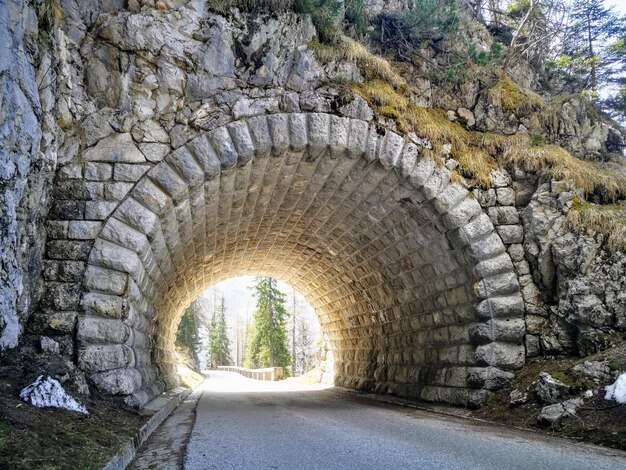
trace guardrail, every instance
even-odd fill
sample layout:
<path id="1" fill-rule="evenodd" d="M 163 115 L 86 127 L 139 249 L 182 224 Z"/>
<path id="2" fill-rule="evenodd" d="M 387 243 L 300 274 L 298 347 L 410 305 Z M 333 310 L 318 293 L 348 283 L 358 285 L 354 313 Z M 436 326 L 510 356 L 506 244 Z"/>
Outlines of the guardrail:
<path id="1" fill-rule="evenodd" d="M 258 380 L 277 381 L 283 378 L 283 367 L 276 367 L 257 369 L 249 369 L 241 367 L 231 366 L 218 366 L 218 370 L 223 371 L 235 372 L 240 374 L 246 377 Z"/>

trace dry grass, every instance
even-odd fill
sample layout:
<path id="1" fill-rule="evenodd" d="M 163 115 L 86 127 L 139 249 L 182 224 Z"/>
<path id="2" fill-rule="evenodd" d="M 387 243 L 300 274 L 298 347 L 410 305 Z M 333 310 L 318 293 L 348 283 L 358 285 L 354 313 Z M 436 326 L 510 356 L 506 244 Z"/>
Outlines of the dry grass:
<path id="1" fill-rule="evenodd" d="M 519 116 L 526 116 L 534 112 L 540 111 L 546 107 L 546 101 L 540 96 L 534 92 L 520 87 L 508 77 L 502 77 L 492 86 L 486 90 L 486 95 L 490 103 L 496 107 L 500 107 L 507 111 L 512 112 Z"/>
<path id="2" fill-rule="evenodd" d="M 451 122 L 443 110 L 425 108 L 412 104 L 408 98 L 400 94 L 391 86 L 383 80 L 372 80 L 368 82 L 352 85 L 351 91 L 358 94 L 368 101 L 378 115 L 394 119 L 399 131 L 406 133 L 412 132 L 431 141 L 434 152 L 439 154 L 444 144 L 451 145 L 451 156 L 459 161 L 463 176 L 473 178 L 477 186 L 490 187 L 490 174 L 498 165 L 519 167 L 531 171 L 544 170 L 557 180 L 571 180 L 585 194 L 595 193 L 608 201 L 614 200 L 626 193 L 626 180 L 617 173 L 601 163 L 580 160 L 562 148 L 556 145 L 538 144 L 527 134 L 518 134 L 510 136 L 469 131 L 456 122 Z"/>
<path id="3" fill-rule="evenodd" d="M 327 45 L 315 42 L 311 45 L 317 57 L 324 62 L 345 60 L 355 62 L 367 80 L 379 79 L 384 81 L 403 94 L 407 95 L 410 93 L 410 89 L 405 79 L 398 74 L 387 60 L 373 54 L 362 44 L 344 35 L 340 35 L 335 45 Z"/>
<path id="4" fill-rule="evenodd" d="M 606 236 L 606 246 L 611 253 L 621 252 L 626 254 L 626 206 L 622 205 L 599 205 L 580 200 L 576 198 L 574 201 L 574 207 L 571 209 L 566 218 L 566 227 L 573 230 L 582 231 L 591 236 L 594 236 L 599 233 Z"/>

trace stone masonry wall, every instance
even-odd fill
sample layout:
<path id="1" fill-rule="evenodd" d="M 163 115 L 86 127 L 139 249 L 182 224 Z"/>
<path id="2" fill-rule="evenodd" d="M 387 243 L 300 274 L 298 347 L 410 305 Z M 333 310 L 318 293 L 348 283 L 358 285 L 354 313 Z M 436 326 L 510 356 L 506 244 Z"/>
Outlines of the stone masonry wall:
<path id="1" fill-rule="evenodd" d="M 350 387 L 473 406 L 510 379 L 528 356 L 558 352 L 583 353 L 597 349 L 612 331 L 624 329 L 623 257 L 600 253 L 600 242 L 574 233 L 563 222 L 575 193 L 566 185 L 536 173 L 515 169 L 494 171 L 491 190 L 475 189 L 453 172 L 457 163 L 446 154 L 426 158 L 429 141 L 396 133 L 392 123 L 377 122 L 366 101 L 357 97 L 346 102 L 333 82 L 364 81 L 359 68 L 350 61 L 319 63 L 309 44 L 315 33 L 309 20 L 290 14 L 275 16 L 233 15 L 230 19 L 208 13 L 202 1 L 135 2 L 60 2 L 66 18 L 54 28 L 38 56 L 39 77 L 32 65 L 36 21 L 30 7 L 9 3 L 7 15 L 24 19 L 4 25 L 14 44 L 0 78 L 9 98 L 2 102 L 9 161 L 0 196 L 9 216 L 2 219 L 0 322 L 4 347 L 18 343 L 20 320 L 49 350 L 75 360 L 92 385 L 139 405 L 176 383 L 172 347 L 181 312 L 202 289 L 225 278 L 250 272 L 282 277 L 303 292 L 316 308 L 334 360 L 336 383 Z M 475 115 L 463 108 L 479 128 L 500 111 L 489 108 Z M 601 125 L 590 123 L 580 151 L 595 143 Z M 46 172 L 57 162 L 50 205 L 46 195 Z M 510 117 L 506 122 L 519 130 L 524 126 Z M 40 222 L 49 206 L 43 237 Z"/>

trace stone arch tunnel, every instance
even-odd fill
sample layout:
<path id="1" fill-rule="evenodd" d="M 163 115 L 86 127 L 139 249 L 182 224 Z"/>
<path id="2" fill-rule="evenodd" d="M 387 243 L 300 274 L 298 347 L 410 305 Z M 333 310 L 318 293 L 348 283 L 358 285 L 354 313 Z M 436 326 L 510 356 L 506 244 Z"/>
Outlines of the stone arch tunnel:
<path id="1" fill-rule="evenodd" d="M 446 167 L 423 154 L 420 144 L 367 121 L 321 113 L 278 113 L 237 120 L 198 136 L 157 161 L 148 161 L 125 132 L 112 134 L 84 153 L 85 174 L 62 174 L 56 184 L 63 196 L 50 214 L 66 210 L 64 220 L 48 221 L 59 232 L 48 241 L 46 315 L 62 324 L 69 311 L 79 311 L 76 341 L 78 364 L 99 388 L 140 405 L 176 383 L 173 344 L 182 310 L 207 286 L 240 274 L 265 274 L 282 278 L 304 293 L 317 311 L 334 356 L 336 385 L 466 405 L 480 405 L 489 388 L 496 388 L 513 375 L 509 372 L 524 364 L 524 307 L 513 263 L 491 221 L 477 201 Z M 73 218 L 71 212 L 80 202 L 74 199 L 100 179 L 108 181 L 112 173 L 120 183 L 106 184 L 105 191 L 125 190 L 119 201 L 90 200 Z"/>

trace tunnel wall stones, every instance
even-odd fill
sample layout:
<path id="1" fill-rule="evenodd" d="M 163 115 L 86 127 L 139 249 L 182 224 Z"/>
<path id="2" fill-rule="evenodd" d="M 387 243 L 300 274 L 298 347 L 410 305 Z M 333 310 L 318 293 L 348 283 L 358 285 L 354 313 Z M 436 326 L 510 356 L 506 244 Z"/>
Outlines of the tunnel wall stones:
<path id="1" fill-rule="evenodd" d="M 525 362 L 523 305 L 513 264 L 498 232 L 475 198 L 461 185 L 451 182 L 451 171 L 420 154 L 420 146 L 390 131 L 383 132 L 368 122 L 321 113 L 292 113 L 263 115 L 235 121 L 191 139 L 156 163 L 148 162 L 124 133 L 109 135 L 85 155 L 83 172 L 58 182 L 72 209 L 49 221 L 48 278 L 44 304 L 48 307 L 47 318 L 62 330 L 77 319 L 78 361 L 96 385 L 108 392 L 128 396 L 139 405 L 176 381 L 172 346 L 182 309 L 205 287 L 230 276 L 251 273 L 271 274 L 290 282 L 307 296 L 320 315 L 321 326 L 333 349 L 336 383 L 346 386 L 461 404 L 480 404 L 486 390 L 511 377 L 510 372 Z"/>
<path id="2" fill-rule="evenodd" d="M 602 253 L 599 240 L 573 233 L 563 223 L 575 191 L 545 175 L 512 169 L 492 173 L 492 189 L 468 192 L 449 155 L 424 158 L 426 140 L 396 134 L 394 123 L 378 120 L 363 98 L 344 103 L 334 83 L 363 82 L 360 69 L 350 61 L 318 62 L 309 44 L 315 33 L 310 21 L 291 14 L 272 16 L 236 14 L 227 19 L 207 12 L 202 2 L 169 0 L 156 9 L 151 2 L 63 0 L 64 20 L 47 33 L 53 55 L 38 39 L 31 7 L 8 2 L 12 29 L 3 23 L 15 45 L 3 63 L 11 64 L 1 83 L 7 90 L 5 131 L 20 171 L 5 175 L 0 197 L 8 216 L 1 220 L 0 327 L 4 346 L 15 346 L 26 323 L 30 340 L 54 345 L 65 363 L 74 359 L 95 386 L 139 405 L 176 382 L 171 345 L 181 311 L 204 287 L 230 276 L 251 273 L 280 276 L 305 293 L 318 312 L 333 356 L 336 383 L 350 387 L 466 405 L 480 403 L 487 391 L 504 385 L 526 356 L 595 350 L 608 332 L 624 330 L 623 257 Z M 435 104 L 429 84 L 419 84 L 428 94 L 416 98 Z M 46 188 L 56 162 L 50 199 Z"/>

